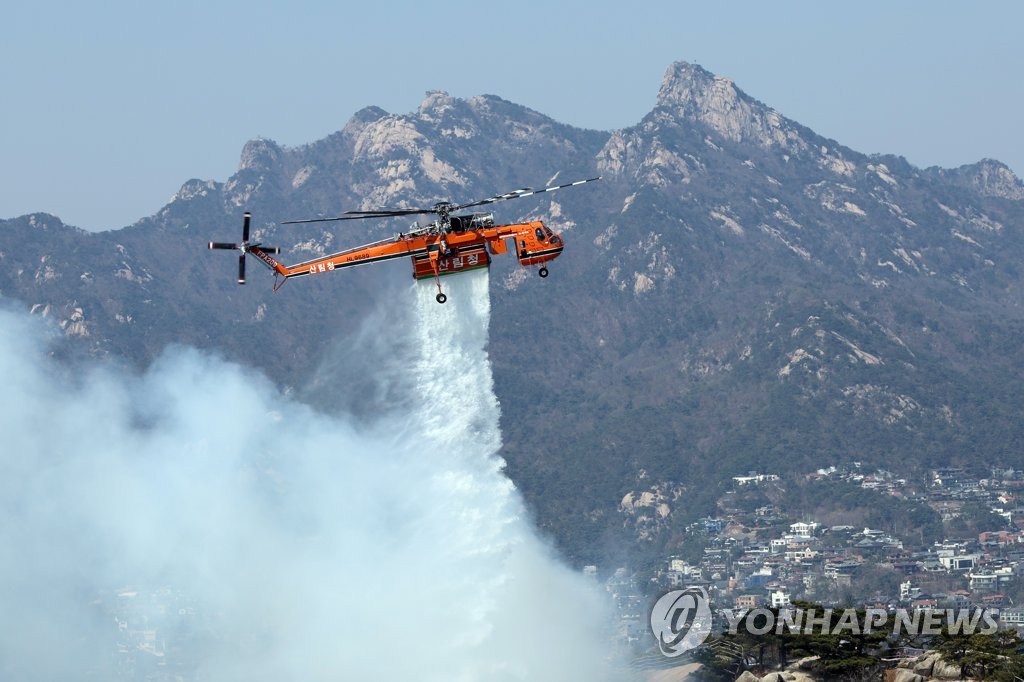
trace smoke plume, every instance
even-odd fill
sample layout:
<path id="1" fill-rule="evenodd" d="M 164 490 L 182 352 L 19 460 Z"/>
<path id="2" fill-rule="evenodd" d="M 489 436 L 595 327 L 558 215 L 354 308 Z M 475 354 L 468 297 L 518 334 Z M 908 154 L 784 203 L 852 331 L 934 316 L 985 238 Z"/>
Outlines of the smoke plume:
<path id="1" fill-rule="evenodd" d="M 0 373 L 5 383 L 0 409 L 0 680 L 132 679 L 263 680 L 519 680 L 544 681 L 621 679 L 608 660 L 607 612 L 593 585 L 561 564 L 531 530 L 521 499 L 501 470 L 497 405 L 485 350 L 489 312 L 486 272 L 446 281 L 449 303 L 437 306 L 429 286 L 418 285 L 405 300 L 407 328 L 367 331 L 367 338 L 409 335 L 378 368 L 382 389 L 369 391 L 360 417 L 324 413 L 285 396 L 257 371 L 185 347 L 169 348 L 141 375 L 108 365 L 68 372 L 49 359 L 50 333 L 39 321 L 0 310 Z M 316 375 L 317 391 L 351 392 L 359 383 L 325 365 Z M 368 358 L 355 356 L 346 366 L 367 365 Z"/>

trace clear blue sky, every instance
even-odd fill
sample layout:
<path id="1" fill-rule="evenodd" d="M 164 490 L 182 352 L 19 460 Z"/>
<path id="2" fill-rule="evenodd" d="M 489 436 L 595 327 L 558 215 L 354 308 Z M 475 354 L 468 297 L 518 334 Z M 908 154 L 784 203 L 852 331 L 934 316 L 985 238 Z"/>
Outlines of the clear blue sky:
<path id="1" fill-rule="evenodd" d="M 440 89 L 459 97 L 493 93 L 576 126 L 608 130 L 633 125 L 652 107 L 664 71 L 672 61 L 688 60 L 734 80 L 742 90 L 816 131 L 860 151 L 902 154 L 918 166 L 955 166 L 992 156 L 1024 175 L 1024 3 L 1013 1 L 722 2 L 644 1 L 392 2 L 181 0 L 175 2 L 9 0 L 0 16 L 0 219 L 43 210 L 86 229 L 116 229 L 158 211 L 189 178 L 226 180 L 236 169 L 243 143 L 260 135 L 291 147 L 314 141 L 336 131 L 360 108 L 374 104 L 396 114 L 415 110 L 427 90 Z"/>

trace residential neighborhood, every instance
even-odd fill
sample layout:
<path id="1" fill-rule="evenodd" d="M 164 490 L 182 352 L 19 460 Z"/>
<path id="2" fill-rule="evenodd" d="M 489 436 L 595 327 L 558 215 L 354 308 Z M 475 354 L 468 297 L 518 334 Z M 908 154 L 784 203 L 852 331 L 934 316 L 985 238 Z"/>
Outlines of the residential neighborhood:
<path id="1" fill-rule="evenodd" d="M 1024 471 L 992 470 L 986 478 L 971 477 L 961 468 L 932 469 L 921 481 L 910 481 L 883 470 L 865 471 L 856 463 L 846 467 L 832 466 L 807 473 L 801 483 L 831 482 L 857 488 L 935 511 L 935 530 L 949 531 L 934 539 L 913 524 L 895 522 L 884 528 L 833 522 L 828 518 L 789 517 L 777 503 L 745 508 L 739 499 L 761 486 L 786 486 L 778 475 L 754 471 L 733 478 L 733 486 L 719 502 L 720 514 L 699 519 L 687 528 L 689 535 L 703 541 L 699 556 L 668 556 L 644 585 L 625 568 L 616 569 L 605 583 L 621 618 L 620 635 L 626 641 L 644 641 L 645 613 L 635 605 L 670 590 L 694 586 L 706 589 L 714 610 L 740 611 L 761 608 L 785 608 L 800 600 L 830 607 L 905 609 L 982 608 L 994 611 L 1003 627 L 1024 628 L 1024 504 L 1017 502 L 1024 489 Z M 585 572 L 599 576 L 598 567 L 590 566 Z"/>

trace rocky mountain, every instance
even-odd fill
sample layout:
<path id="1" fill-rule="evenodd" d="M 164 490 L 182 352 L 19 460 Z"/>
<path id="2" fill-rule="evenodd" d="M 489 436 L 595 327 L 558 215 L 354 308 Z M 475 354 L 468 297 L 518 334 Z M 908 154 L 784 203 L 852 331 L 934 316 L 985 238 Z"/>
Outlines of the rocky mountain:
<path id="1" fill-rule="evenodd" d="M 59 323 L 72 355 L 82 352 L 144 364 L 169 343 L 189 343 L 259 367 L 277 382 L 314 400 L 370 409 L 363 401 L 309 390 L 333 349 L 359 343 L 360 321 L 385 312 L 409 281 L 404 262 L 291 283 L 275 295 L 254 261 L 246 288 L 233 284 L 233 259 L 204 251 L 206 240 L 236 240 L 243 210 L 253 212 L 257 234 L 295 260 L 400 231 L 406 225 L 372 220 L 323 226 L 279 226 L 281 220 L 398 205 L 429 205 L 440 199 L 468 200 L 523 186 L 603 175 L 599 184 L 494 207 L 502 222 L 538 216 L 563 233 L 569 246 L 543 281 L 502 258 L 492 267 L 492 355 L 509 471 L 543 527 L 574 562 L 599 562 L 619 552 L 662 551 L 677 541 L 680 527 L 709 511 L 723 481 L 755 469 L 786 475 L 853 460 L 910 473 L 938 464 L 1024 466 L 1021 419 L 1024 311 L 1024 184 L 1004 165 L 990 159 L 956 169 L 916 168 L 898 156 L 867 156 L 816 134 L 698 66 L 680 62 L 668 67 L 654 109 L 632 128 L 609 132 L 580 130 L 491 95 L 460 100 L 441 92 L 428 93 L 418 111 L 398 116 L 373 107 L 361 110 L 336 134 L 302 147 L 284 148 L 267 139 L 246 144 L 237 173 L 225 182 L 189 180 L 159 213 L 123 230 L 88 235 L 42 213 L 0 222 L 0 295 Z"/>

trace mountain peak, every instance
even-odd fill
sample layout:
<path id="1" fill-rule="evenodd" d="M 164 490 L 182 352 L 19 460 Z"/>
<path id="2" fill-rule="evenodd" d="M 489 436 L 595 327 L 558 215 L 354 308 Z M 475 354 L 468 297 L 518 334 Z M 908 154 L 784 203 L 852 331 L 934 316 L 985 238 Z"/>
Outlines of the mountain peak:
<path id="1" fill-rule="evenodd" d="M 343 136 L 353 140 L 357 139 L 362 132 L 368 127 L 389 116 L 388 112 L 376 106 L 368 106 L 356 112 L 345 125 L 341 132 Z"/>
<path id="2" fill-rule="evenodd" d="M 431 109 L 445 108 L 452 105 L 454 100 L 449 93 L 443 90 L 434 90 L 426 92 L 424 99 L 420 106 L 420 112 Z"/>
<path id="3" fill-rule="evenodd" d="M 751 99 L 737 89 L 730 79 L 713 74 L 699 66 L 685 62 L 675 62 L 666 69 L 657 98 L 657 106 L 676 109 L 687 116 L 699 118 L 709 115 L 726 116 Z"/>
<path id="4" fill-rule="evenodd" d="M 367 106 L 356 112 L 352 117 L 353 120 L 363 123 L 367 123 L 376 121 L 388 115 L 388 112 L 377 106 Z"/>
<path id="5" fill-rule="evenodd" d="M 65 224 L 58 216 L 44 212 L 34 212 L 6 222 L 10 225 L 20 221 L 33 230 L 42 231 L 57 231 L 70 230 L 86 234 L 84 230 Z"/>
<path id="6" fill-rule="evenodd" d="M 239 171 L 252 168 L 259 169 L 265 169 L 273 167 L 279 162 L 282 151 L 279 145 L 272 140 L 261 138 L 248 141 L 244 146 L 241 155 Z"/>
<path id="7" fill-rule="evenodd" d="M 944 180 L 967 187 L 983 196 L 991 196 L 1014 200 L 1024 199 L 1024 183 L 1013 172 L 1008 166 L 994 159 L 984 159 L 976 163 L 961 166 L 955 169 L 928 169 Z"/>
<path id="8" fill-rule="evenodd" d="M 688 102 L 700 97 L 703 92 L 713 85 L 718 78 L 712 73 L 700 66 L 683 61 L 679 61 L 671 64 L 665 72 L 657 98 L 658 105 L 664 106 Z M 722 82 L 731 83 L 728 79 L 721 78 Z"/>
<path id="9" fill-rule="evenodd" d="M 420 105 L 418 112 L 420 118 L 429 121 L 436 121 L 442 119 L 456 108 L 458 101 L 447 92 L 442 90 L 427 91 L 424 99 Z"/>
<path id="10" fill-rule="evenodd" d="M 766 147 L 775 144 L 784 144 L 796 134 L 788 121 L 774 110 L 747 95 L 736 87 L 732 80 L 712 73 L 697 65 L 680 61 L 670 65 L 666 71 L 657 98 L 656 112 L 676 119 L 702 123 L 725 138 L 737 142 L 749 140 Z"/>

